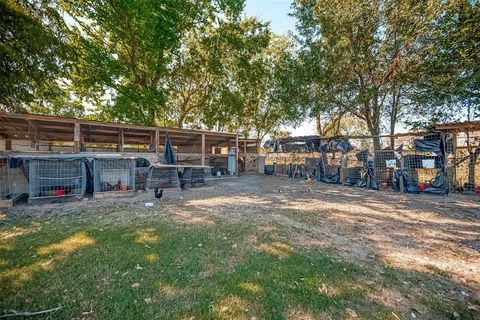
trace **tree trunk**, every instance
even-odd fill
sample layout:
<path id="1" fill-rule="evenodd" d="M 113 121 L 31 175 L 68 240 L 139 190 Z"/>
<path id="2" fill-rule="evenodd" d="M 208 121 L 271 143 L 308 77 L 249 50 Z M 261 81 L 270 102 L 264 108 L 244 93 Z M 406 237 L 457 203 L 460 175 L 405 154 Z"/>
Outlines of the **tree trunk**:
<path id="1" fill-rule="evenodd" d="M 150 122 L 149 124 L 153 126 L 156 124 L 156 113 L 154 109 L 150 109 L 149 112 L 149 122 Z"/>
<path id="2" fill-rule="evenodd" d="M 183 124 L 185 116 L 186 115 L 181 115 L 178 120 L 177 125 L 179 129 L 182 129 L 183 128 Z"/>
<path id="3" fill-rule="evenodd" d="M 316 116 L 316 120 L 317 134 L 321 136 L 323 135 L 323 131 L 321 121 L 321 114 L 319 110 L 317 117 Z"/>
<path id="4" fill-rule="evenodd" d="M 392 104 L 390 118 L 390 146 L 393 151 L 395 147 L 395 138 L 393 137 L 395 133 L 395 126 L 397 122 L 399 104 L 400 96 L 400 87 L 397 88 L 394 84 L 394 87 L 392 97 Z"/>

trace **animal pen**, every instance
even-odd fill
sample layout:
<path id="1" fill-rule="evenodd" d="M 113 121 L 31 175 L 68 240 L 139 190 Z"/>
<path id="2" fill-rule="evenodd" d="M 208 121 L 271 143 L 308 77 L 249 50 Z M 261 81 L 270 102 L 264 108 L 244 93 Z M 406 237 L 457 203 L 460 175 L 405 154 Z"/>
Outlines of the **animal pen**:
<path id="1" fill-rule="evenodd" d="M 256 172 L 256 140 L 240 139 L 237 134 L 229 133 L 148 126 L 141 126 L 29 114 L 21 114 L 0 112 L 0 206 L 11 206 L 15 199 L 28 198 L 28 203 L 51 202 L 92 196 L 97 197 L 133 194 L 134 191 L 152 187 L 178 188 L 183 185 L 194 186 L 201 185 L 213 178 L 211 172 L 223 174 L 238 175 L 240 170 Z M 163 153 L 166 148 L 165 140 L 168 135 L 171 143 L 170 148 L 175 155 L 175 165 L 164 164 Z M 183 174 L 183 180 L 178 176 Z"/>
<path id="2" fill-rule="evenodd" d="M 136 172 L 136 168 L 135 166 L 136 162 L 134 158 L 95 158 L 93 161 L 93 176 L 94 186 L 93 191 L 94 197 L 100 197 L 108 195 L 114 195 L 114 194 L 123 196 L 127 194 L 133 195 L 136 186 L 135 182 Z"/>
<path id="3" fill-rule="evenodd" d="M 30 158 L 28 168 L 28 186 L 29 203 L 34 203 L 62 198 L 62 200 L 69 198 L 80 199 L 85 195 L 87 183 L 86 159 L 72 158 Z"/>
<path id="4" fill-rule="evenodd" d="M 264 147 L 275 147 L 276 152 L 267 153 L 265 170 L 265 174 L 285 174 L 285 167 L 299 166 L 312 167 L 312 158 L 315 163 L 315 178 L 322 182 L 377 189 L 392 189 L 412 193 L 430 193 L 445 194 L 452 191 L 457 192 L 475 191 L 480 194 L 480 129 L 477 122 L 473 133 L 471 126 L 465 129 L 465 124 L 445 125 L 435 131 L 427 133 L 408 133 L 391 136 L 383 136 L 376 138 L 382 148 L 375 150 L 373 136 L 360 136 L 329 138 L 317 136 L 291 137 L 268 143 Z M 297 141 L 292 144 L 293 137 Z"/>

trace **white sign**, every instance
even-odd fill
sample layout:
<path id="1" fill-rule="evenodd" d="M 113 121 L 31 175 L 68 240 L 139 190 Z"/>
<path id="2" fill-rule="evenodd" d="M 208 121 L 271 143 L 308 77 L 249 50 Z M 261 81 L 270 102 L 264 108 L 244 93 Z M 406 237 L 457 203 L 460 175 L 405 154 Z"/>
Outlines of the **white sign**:
<path id="1" fill-rule="evenodd" d="M 396 168 L 396 160 L 394 159 L 392 160 L 386 160 L 386 167 L 389 168 Z"/>
<path id="2" fill-rule="evenodd" d="M 433 159 L 422 159 L 422 164 L 423 168 L 431 169 L 435 168 L 435 160 Z"/>

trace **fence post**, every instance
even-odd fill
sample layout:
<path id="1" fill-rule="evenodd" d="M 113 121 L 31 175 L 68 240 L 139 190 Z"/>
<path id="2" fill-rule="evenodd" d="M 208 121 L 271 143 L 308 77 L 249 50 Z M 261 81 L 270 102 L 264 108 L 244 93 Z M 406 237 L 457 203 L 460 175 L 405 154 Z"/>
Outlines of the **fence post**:
<path id="1" fill-rule="evenodd" d="M 452 154 L 453 152 L 452 168 L 451 172 L 452 174 L 450 191 L 456 191 L 456 187 L 457 181 L 456 182 L 457 174 L 457 132 L 453 132 L 452 137 Z"/>
<path id="2" fill-rule="evenodd" d="M 78 121 L 74 123 L 74 153 L 79 153 L 81 148 L 81 131 L 80 124 Z"/>
<path id="3" fill-rule="evenodd" d="M 340 184 L 343 184 L 345 180 L 345 175 L 347 172 L 347 156 L 348 155 L 344 154 L 341 160 L 340 177 Z"/>
<path id="4" fill-rule="evenodd" d="M 402 173 L 399 178 L 399 180 L 400 192 L 403 193 L 405 192 L 404 183 L 403 171 L 404 169 L 404 158 L 402 153 L 400 156 L 400 170 Z"/>

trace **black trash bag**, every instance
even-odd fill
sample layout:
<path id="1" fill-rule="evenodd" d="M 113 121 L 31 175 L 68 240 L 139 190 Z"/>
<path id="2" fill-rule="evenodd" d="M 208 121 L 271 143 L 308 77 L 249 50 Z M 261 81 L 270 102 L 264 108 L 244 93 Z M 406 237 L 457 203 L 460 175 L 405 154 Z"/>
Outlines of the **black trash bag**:
<path id="1" fill-rule="evenodd" d="M 338 168 L 337 172 L 330 176 L 326 174 L 325 169 L 323 157 L 323 154 L 322 154 L 317 164 L 317 180 L 323 182 L 333 184 L 340 184 L 340 168 Z"/>
<path id="2" fill-rule="evenodd" d="M 177 164 L 176 158 L 174 152 L 169 135 L 167 133 L 165 140 L 165 147 L 164 160 L 164 164 Z"/>
<path id="3" fill-rule="evenodd" d="M 441 140 L 425 140 L 415 139 L 414 142 L 415 147 L 415 151 L 422 152 L 432 152 L 438 155 L 442 155 Z"/>
<path id="4" fill-rule="evenodd" d="M 422 192 L 428 193 L 439 194 L 448 194 L 448 190 L 446 181 L 445 176 L 443 170 L 439 170 L 437 174 L 434 179 L 427 188 L 425 188 Z"/>
<path id="5" fill-rule="evenodd" d="M 364 174 L 362 178 L 357 181 L 356 186 L 359 187 L 365 187 L 369 189 L 379 190 L 379 186 L 378 183 L 375 179 L 374 174 L 374 162 L 372 161 L 367 161 L 367 166 L 364 170 Z"/>

